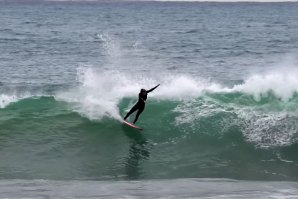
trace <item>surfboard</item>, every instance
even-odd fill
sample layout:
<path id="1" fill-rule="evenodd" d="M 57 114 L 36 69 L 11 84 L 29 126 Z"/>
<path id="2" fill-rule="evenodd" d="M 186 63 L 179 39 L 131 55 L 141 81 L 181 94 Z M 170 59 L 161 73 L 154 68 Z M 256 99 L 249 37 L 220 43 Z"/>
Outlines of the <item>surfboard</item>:
<path id="1" fill-rule="evenodd" d="M 131 127 L 139 130 L 144 130 L 142 128 L 135 125 L 124 120 L 123 119 L 123 123 Z"/>

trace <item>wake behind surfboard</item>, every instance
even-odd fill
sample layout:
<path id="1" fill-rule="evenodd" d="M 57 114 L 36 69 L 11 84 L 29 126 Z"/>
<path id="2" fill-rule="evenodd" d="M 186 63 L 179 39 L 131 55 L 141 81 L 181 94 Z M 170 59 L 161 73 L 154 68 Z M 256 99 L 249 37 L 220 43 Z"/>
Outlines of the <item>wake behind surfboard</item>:
<path id="1" fill-rule="evenodd" d="M 144 130 L 142 128 L 135 125 L 124 120 L 123 119 L 123 123 L 126 124 L 126 125 L 139 130 Z"/>

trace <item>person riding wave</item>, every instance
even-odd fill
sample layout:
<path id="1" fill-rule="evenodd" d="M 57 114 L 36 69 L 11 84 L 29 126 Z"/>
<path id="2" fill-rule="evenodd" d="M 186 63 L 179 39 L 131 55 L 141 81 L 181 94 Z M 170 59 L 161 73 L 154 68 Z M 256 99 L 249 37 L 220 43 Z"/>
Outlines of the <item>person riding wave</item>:
<path id="1" fill-rule="evenodd" d="M 147 94 L 151 92 L 157 88 L 160 84 L 158 84 L 158 85 L 148 90 L 146 90 L 142 88 L 140 91 L 138 101 L 131 109 L 126 115 L 124 118 L 125 121 L 133 112 L 134 112 L 138 110 L 138 111 L 134 120 L 133 124 L 135 124 L 137 121 L 140 115 L 143 111 L 145 107 L 145 105 L 147 98 Z"/>

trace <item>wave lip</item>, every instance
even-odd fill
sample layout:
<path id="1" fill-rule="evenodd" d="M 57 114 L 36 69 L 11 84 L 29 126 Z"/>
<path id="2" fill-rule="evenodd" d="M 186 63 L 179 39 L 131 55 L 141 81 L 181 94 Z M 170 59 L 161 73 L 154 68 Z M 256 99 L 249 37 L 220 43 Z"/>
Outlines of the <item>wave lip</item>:
<path id="1" fill-rule="evenodd" d="M 11 104 L 12 103 L 16 102 L 20 100 L 31 96 L 30 94 L 26 94 L 20 95 L 14 94 L 8 95 L 10 94 L 0 94 L 0 108 L 4 108 Z"/>
<path id="2" fill-rule="evenodd" d="M 247 79 L 244 84 L 239 85 L 235 85 L 231 90 L 232 91 L 239 91 L 251 94 L 255 97 L 256 100 L 259 100 L 262 95 L 267 95 L 270 91 L 274 93 L 276 96 L 281 98 L 282 100 L 287 101 L 293 97 L 298 91 L 298 73 L 290 71 L 289 71 L 282 73 L 278 72 L 274 72 L 264 75 L 254 75 Z"/>

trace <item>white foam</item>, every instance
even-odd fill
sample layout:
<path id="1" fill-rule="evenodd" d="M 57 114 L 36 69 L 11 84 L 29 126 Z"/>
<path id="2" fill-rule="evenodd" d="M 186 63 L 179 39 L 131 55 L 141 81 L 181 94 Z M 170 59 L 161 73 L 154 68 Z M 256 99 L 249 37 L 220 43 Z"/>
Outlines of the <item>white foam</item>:
<path id="1" fill-rule="evenodd" d="M 159 83 L 162 85 L 153 92 L 149 94 L 149 98 L 164 100 L 177 100 L 194 98 L 202 94 L 202 93 L 206 88 L 219 89 L 220 85 L 205 83 L 207 82 L 199 81 L 185 75 L 160 76 L 155 79 L 142 74 L 138 75 L 128 74 L 117 71 L 102 71 L 94 68 L 86 67 L 80 67 L 78 70 L 78 80 L 80 84 L 78 87 L 66 92 L 63 92 L 56 95 L 56 99 L 68 102 L 73 103 L 75 110 L 91 119 L 100 119 L 104 117 L 108 117 L 120 120 L 121 118 L 118 105 L 123 98 L 133 98 L 136 102 L 140 88 L 150 89 Z"/>
<path id="2" fill-rule="evenodd" d="M 0 94 L 0 108 L 4 108 L 8 105 L 12 103 L 17 101 L 19 99 L 14 95 L 12 95 Z"/>
<path id="3" fill-rule="evenodd" d="M 160 81 L 162 85 L 161 86 L 158 90 L 153 96 L 158 98 L 161 99 L 178 100 L 195 98 L 202 95 L 204 92 L 209 91 L 214 91 L 212 92 L 218 91 L 223 89 L 221 85 L 215 83 L 211 83 L 202 79 L 198 80 L 186 75 L 173 75 L 171 76 L 167 76 L 162 78 Z"/>
<path id="4" fill-rule="evenodd" d="M 80 84 L 78 87 L 70 91 L 59 93 L 55 98 L 76 104 L 76 110 L 91 119 L 99 119 L 106 116 L 120 120 L 121 118 L 118 105 L 121 99 L 128 97 L 137 100 L 138 93 L 141 88 L 149 89 L 160 83 L 162 85 L 156 90 L 148 95 L 148 97 L 159 100 L 178 100 L 193 99 L 202 95 L 206 92 L 212 93 L 216 93 L 220 92 L 224 93 L 243 92 L 254 96 L 256 101 L 265 96 L 270 91 L 279 98 L 285 101 L 290 100 L 298 91 L 298 70 L 294 68 L 285 70 L 276 70 L 263 74 L 252 75 L 245 80 L 244 83 L 236 85 L 231 88 L 199 78 L 195 78 L 191 76 L 182 74 L 176 75 L 165 75 L 161 74 L 151 77 L 146 74 L 129 74 L 122 72 L 110 70 L 105 71 L 88 67 L 79 67 L 77 77 Z"/>
<path id="5" fill-rule="evenodd" d="M 298 91 L 298 70 L 296 66 L 295 59 L 288 58 L 284 61 L 275 66 L 275 69 L 267 72 L 254 74 L 248 77 L 240 84 L 230 87 L 214 82 L 212 82 L 201 77 L 195 77 L 190 75 L 182 74 L 151 73 L 147 71 L 122 72 L 108 69 L 116 65 L 121 68 L 122 59 L 121 52 L 121 47 L 116 40 L 112 39 L 108 34 L 102 34 L 98 36 L 103 42 L 105 50 L 110 56 L 111 62 L 100 69 L 89 67 L 78 67 L 77 78 L 79 83 L 78 87 L 72 90 L 60 93 L 56 97 L 57 99 L 72 103 L 75 110 L 91 119 L 100 119 L 104 117 L 109 117 L 121 120 L 118 104 L 124 98 L 131 98 L 137 100 L 138 94 L 141 88 L 149 89 L 153 87 L 157 84 L 161 84 L 160 88 L 149 94 L 149 99 L 164 100 L 190 100 L 198 98 L 206 93 L 229 93 L 242 92 L 254 96 L 255 100 L 259 100 L 270 92 L 282 100 L 287 101 L 291 99 Z"/>
<path id="6" fill-rule="evenodd" d="M 12 94 L 0 94 L 0 108 L 4 108 L 11 104 L 12 103 L 14 103 L 22 99 L 27 98 L 31 96 L 32 95 L 28 93 L 20 94 L 14 93 Z"/>
<path id="7" fill-rule="evenodd" d="M 292 98 L 294 94 L 298 92 L 298 71 L 294 71 L 292 70 L 290 71 L 285 71 L 271 72 L 267 74 L 263 75 L 254 75 L 250 77 L 246 80 L 244 84 L 234 86 L 231 90 L 232 91 L 237 91 L 247 93 L 254 95 L 255 99 L 258 100 L 263 96 L 267 94 L 269 92 L 267 91 L 272 91 L 276 96 L 281 98 L 282 100 L 287 101 Z"/>
<path id="8" fill-rule="evenodd" d="M 291 99 L 297 93 L 298 89 L 298 61 L 296 56 L 292 54 L 288 54 L 282 58 L 280 62 L 272 65 L 270 70 L 262 73 L 253 74 L 248 77 L 244 82 L 244 83 L 239 85 L 235 85 L 231 90 L 231 92 L 242 92 L 246 93 L 251 94 L 258 100 L 263 96 L 267 95 L 270 90 L 273 94 L 277 97 L 283 100 L 283 101 L 287 101 Z"/>
<path id="9" fill-rule="evenodd" d="M 206 92 L 213 93 L 231 93 L 240 92 L 249 94 L 254 96 L 256 101 L 259 101 L 263 96 L 267 96 L 269 92 L 273 93 L 277 97 L 284 101 L 290 100 L 294 95 L 298 93 L 298 69 L 294 68 L 286 68 L 288 69 L 280 68 L 282 69 L 272 71 L 262 74 L 256 74 L 249 77 L 241 84 L 234 85 L 232 88 L 213 82 L 208 81 L 201 78 L 196 79 L 193 77 L 185 75 L 175 75 L 163 77 L 159 81 L 163 83 L 158 92 L 156 92 L 156 97 L 164 99 L 169 99 L 171 98 L 175 100 L 178 98 L 192 98 L 200 96 Z"/>
<path id="10" fill-rule="evenodd" d="M 63 92 L 56 95 L 57 99 L 72 103 L 74 104 L 75 110 L 82 114 L 90 119 L 101 119 L 104 117 L 108 117 L 116 119 L 121 120 L 118 105 L 121 99 L 128 97 L 135 97 L 137 100 L 137 95 L 144 82 L 135 77 L 121 73 L 117 71 L 103 71 L 97 70 L 93 68 L 88 68 L 82 67 L 78 69 L 78 80 L 80 84 L 78 87 L 66 92 Z"/>
<path id="11" fill-rule="evenodd" d="M 242 122 L 243 120 L 241 127 L 244 135 L 249 142 L 255 143 L 260 147 L 285 146 L 289 145 L 296 141 L 295 135 L 297 134 L 297 125 L 298 127 L 297 119 L 295 115 L 290 115 L 284 112 L 274 113 L 266 113 L 250 109 L 239 109 L 235 111 Z"/>

